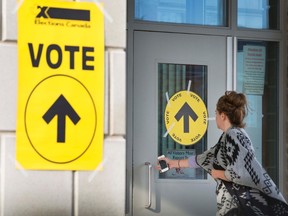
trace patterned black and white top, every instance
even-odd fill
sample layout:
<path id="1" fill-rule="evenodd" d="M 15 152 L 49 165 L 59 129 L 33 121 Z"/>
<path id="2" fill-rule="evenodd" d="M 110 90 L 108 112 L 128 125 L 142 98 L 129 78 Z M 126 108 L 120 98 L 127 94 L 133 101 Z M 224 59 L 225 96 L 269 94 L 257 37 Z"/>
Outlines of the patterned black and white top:
<path id="1" fill-rule="evenodd" d="M 216 190 L 217 200 L 217 216 L 240 215 L 251 216 L 255 215 L 280 216 L 288 216 L 288 207 L 284 198 L 273 181 L 258 161 L 257 161 L 251 141 L 244 129 L 232 127 L 227 132 L 222 134 L 218 142 L 215 146 L 201 154 L 196 156 L 196 161 L 199 166 L 203 168 L 209 173 L 211 173 L 211 169 L 225 170 L 225 175 L 229 182 L 217 179 L 217 186 Z"/>

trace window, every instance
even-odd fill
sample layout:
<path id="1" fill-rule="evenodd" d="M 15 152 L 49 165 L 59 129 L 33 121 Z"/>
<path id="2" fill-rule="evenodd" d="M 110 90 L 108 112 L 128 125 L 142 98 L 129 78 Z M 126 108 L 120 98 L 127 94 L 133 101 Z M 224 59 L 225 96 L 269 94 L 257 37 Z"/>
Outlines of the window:
<path id="1" fill-rule="evenodd" d="M 279 44 L 276 42 L 254 41 L 238 40 L 237 63 L 237 90 L 246 94 L 248 99 L 249 109 L 248 115 L 246 119 L 246 129 L 253 143 L 255 150 L 257 159 L 260 161 L 274 181 L 278 183 L 278 147 L 279 143 L 278 136 L 278 121 L 279 117 L 278 112 L 278 106 L 279 102 L 278 98 L 279 56 Z"/>
<path id="2" fill-rule="evenodd" d="M 238 27 L 243 28 L 268 29 L 279 29 L 279 1 L 277 0 L 238 0 Z"/>
<path id="3" fill-rule="evenodd" d="M 216 26 L 227 26 L 227 0 L 135 0 L 135 19 L 140 20 L 158 22 L 174 23 L 189 24 L 201 25 Z"/>

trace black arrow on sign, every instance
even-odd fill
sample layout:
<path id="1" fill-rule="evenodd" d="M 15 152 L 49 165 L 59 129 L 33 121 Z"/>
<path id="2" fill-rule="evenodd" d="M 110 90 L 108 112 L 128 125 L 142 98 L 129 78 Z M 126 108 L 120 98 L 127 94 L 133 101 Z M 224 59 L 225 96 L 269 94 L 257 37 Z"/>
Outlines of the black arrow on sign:
<path id="1" fill-rule="evenodd" d="M 42 118 L 44 119 L 47 124 L 49 124 L 52 119 L 57 115 L 58 115 L 57 129 L 57 142 L 65 142 L 65 136 L 66 120 L 66 116 L 68 116 L 72 122 L 76 125 L 80 119 L 80 118 L 73 108 L 62 94 L 61 94 L 57 100 L 54 103 L 43 116 Z"/>
<path id="2" fill-rule="evenodd" d="M 178 122 L 183 116 L 184 118 L 184 133 L 189 133 L 189 116 L 191 117 L 193 121 L 195 121 L 199 118 L 198 117 L 197 115 L 189 105 L 186 101 L 185 103 L 178 112 L 175 116 L 175 118 Z"/>

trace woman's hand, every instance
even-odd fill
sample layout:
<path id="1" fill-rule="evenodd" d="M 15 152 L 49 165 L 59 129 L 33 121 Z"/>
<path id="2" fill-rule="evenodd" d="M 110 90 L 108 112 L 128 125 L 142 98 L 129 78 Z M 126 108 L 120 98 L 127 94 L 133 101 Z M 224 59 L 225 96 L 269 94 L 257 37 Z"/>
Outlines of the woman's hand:
<path id="1" fill-rule="evenodd" d="M 160 159 L 166 161 L 167 165 L 168 165 L 169 169 L 175 168 L 179 168 L 178 164 L 178 160 L 172 160 L 166 157 L 164 158 Z M 161 170 L 161 168 L 159 164 L 159 162 L 156 167 L 157 170 Z"/>
<path id="2" fill-rule="evenodd" d="M 226 178 L 225 174 L 225 171 L 223 170 L 218 170 L 212 169 L 211 172 L 211 176 L 215 179 L 220 179 L 226 181 L 230 181 Z"/>
<path id="3" fill-rule="evenodd" d="M 170 169 L 170 165 L 169 162 L 170 164 L 170 159 L 165 157 L 160 159 L 166 161 L 167 164 Z M 156 167 L 157 170 L 161 170 L 160 163 L 159 165 L 159 160 L 158 163 Z"/>
<path id="4" fill-rule="evenodd" d="M 178 168 L 178 169 L 181 168 L 188 168 L 189 166 L 188 159 L 174 160 L 170 159 L 166 157 L 161 160 L 165 160 L 168 165 L 169 169 Z M 159 163 L 156 168 L 156 169 L 161 170 Z"/>

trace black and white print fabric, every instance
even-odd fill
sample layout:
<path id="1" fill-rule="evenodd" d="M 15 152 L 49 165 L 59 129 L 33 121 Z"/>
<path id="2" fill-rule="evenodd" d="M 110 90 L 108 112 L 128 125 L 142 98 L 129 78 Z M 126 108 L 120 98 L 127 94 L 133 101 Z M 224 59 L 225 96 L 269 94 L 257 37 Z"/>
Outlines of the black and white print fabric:
<path id="1" fill-rule="evenodd" d="M 231 127 L 227 132 L 222 134 L 218 142 L 215 146 L 201 154 L 196 156 L 196 160 L 199 166 L 203 168 L 209 173 L 211 173 L 211 169 L 224 170 L 226 178 L 230 181 L 224 181 L 217 179 L 217 186 L 216 190 L 217 200 L 217 216 L 241 215 L 250 216 L 256 215 L 271 216 L 288 216 L 288 207 L 284 198 L 273 181 L 259 162 L 257 161 L 251 141 L 244 129 Z"/>

